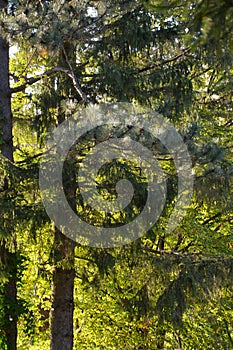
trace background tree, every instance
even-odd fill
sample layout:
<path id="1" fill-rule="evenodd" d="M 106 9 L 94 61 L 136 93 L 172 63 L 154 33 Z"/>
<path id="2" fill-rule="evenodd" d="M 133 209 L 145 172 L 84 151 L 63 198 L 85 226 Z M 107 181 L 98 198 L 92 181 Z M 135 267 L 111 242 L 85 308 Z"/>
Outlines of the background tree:
<path id="1" fill-rule="evenodd" d="M 2 213 L 1 226 L 2 226 L 1 233 L 0 262 L 5 278 L 5 282 L 1 287 L 1 309 L 3 313 L 1 320 L 2 333 L 5 339 L 7 345 L 7 349 L 13 350 L 16 349 L 17 326 L 17 312 L 15 311 L 17 303 L 16 280 L 17 259 L 16 252 L 16 247 L 13 227 L 11 226 L 10 222 L 12 219 L 11 206 L 8 205 L 11 196 L 7 193 L 10 185 L 7 174 L 5 174 L 2 189 L 6 205 L 1 209 Z M 9 46 L 4 37 L 0 37 L 0 55 L 1 59 L 0 74 L 0 134 L 1 138 L 0 143 L 1 154 L 9 160 L 13 162 L 13 150 L 12 127 L 12 119 L 11 104 L 9 90 Z M 7 9 L 7 2 L 1 0 L 0 5 L 0 11 Z"/>

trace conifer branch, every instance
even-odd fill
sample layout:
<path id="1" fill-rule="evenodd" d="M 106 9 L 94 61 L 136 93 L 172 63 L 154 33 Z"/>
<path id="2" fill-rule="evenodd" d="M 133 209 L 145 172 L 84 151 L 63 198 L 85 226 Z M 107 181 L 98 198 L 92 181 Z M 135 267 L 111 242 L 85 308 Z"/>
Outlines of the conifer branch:
<path id="1" fill-rule="evenodd" d="M 233 216 L 229 216 L 231 217 L 228 217 L 223 220 L 222 221 L 214 230 L 214 231 L 218 232 L 216 231 L 220 231 L 219 230 L 226 222 L 231 223 L 233 220 Z"/>
<path id="2" fill-rule="evenodd" d="M 140 248 L 144 251 L 146 251 L 153 254 L 163 256 L 161 255 L 172 256 L 183 257 L 187 257 L 187 252 L 185 255 L 185 250 L 177 251 L 172 250 L 168 251 L 166 250 L 162 250 L 154 249 L 144 245 Z M 188 254 L 189 258 L 191 256 L 197 256 L 201 255 L 201 252 L 193 252 Z M 188 245 L 191 246 L 191 243 Z M 187 248 L 186 246 L 185 248 Z"/>
<path id="3" fill-rule="evenodd" d="M 164 66 L 166 64 L 171 63 L 186 55 L 191 49 L 192 48 L 189 48 L 185 50 L 179 54 L 173 57 L 162 62 L 153 64 L 149 66 L 142 68 L 139 70 L 138 69 L 138 73 L 141 73 L 152 70 L 161 66 Z"/>
<path id="4" fill-rule="evenodd" d="M 50 69 L 40 74 L 39 76 L 33 77 L 28 78 L 25 83 L 17 87 L 13 88 L 10 89 L 10 94 L 11 94 L 24 91 L 27 87 L 32 85 L 39 81 L 44 77 L 46 76 L 48 77 L 53 75 L 59 72 L 61 72 L 69 76 L 71 79 L 73 83 L 74 87 L 82 99 L 85 103 L 89 103 L 89 100 L 86 95 L 82 90 L 80 86 L 77 78 L 74 73 L 74 72 L 69 69 L 62 67 L 57 67 Z"/>

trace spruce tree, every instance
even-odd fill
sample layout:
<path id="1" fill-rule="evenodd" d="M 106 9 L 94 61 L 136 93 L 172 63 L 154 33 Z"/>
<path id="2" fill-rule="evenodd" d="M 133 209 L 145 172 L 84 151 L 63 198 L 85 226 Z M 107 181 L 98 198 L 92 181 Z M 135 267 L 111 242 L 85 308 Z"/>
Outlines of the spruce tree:
<path id="1" fill-rule="evenodd" d="M 163 149 L 159 154 L 161 163 L 166 171 L 170 193 L 164 215 L 155 227 L 143 238 L 129 246 L 116 250 L 76 248 L 87 265 L 76 272 L 92 291 L 96 288 L 100 295 L 96 295 L 97 305 L 107 294 L 122 311 L 127 313 L 129 323 L 135 330 L 137 346 L 163 348 L 168 342 L 167 338 L 174 334 L 177 339 L 176 345 L 172 339 L 169 345 L 190 346 L 181 330 L 191 325 L 187 320 L 188 308 L 192 307 L 196 316 L 203 299 L 214 289 L 219 291 L 231 281 L 232 261 L 230 250 L 231 239 L 225 232 L 232 227 L 230 202 L 231 198 L 230 188 L 232 179 L 231 133 L 226 134 L 232 124 L 229 117 L 232 106 L 232 96 L 230 66 L 232 58 L 228 40 L 225 47 L 226 58 L 223 62 L 221 50 L 212 52 L 213 36 L 213 27 L 204 22 L 206 13 L 214 20 L 214 8 L 204 7 L 204 2 L 197 6 L 191 2 L 180 3 L 176 1 L 169 7 L 167 3 L 132 1 L 105 3 L 104 9 L 98 8 L 99 14 L 95 17 L 87 16 L 88 3 L 80 5 L 73 2 L 40 2 L 29 1 L 19 3 L 11 2 L 3 29 L 11 41 L 20 43 L 19 33 L 23 33 L 25 39 L 31 46 L 32 58 L 44 59 L 39 68 L 45 68 L 41 75 L 37 72 L 30 78 L 24 74 L 20 77 L 22 84 L 16 84 L 10 92 L 17 93 L 39 81 L 41 88 L 33 97 L 33 103 L 38 106 L 38 112 L 34 121 L 42 140 L 48 129 L 64 120 L 64 110 L 72 99 L 80 107 L 81 102 L 118 101 L 133 101 L 156 109 L 170 119 L 179 128 L 188 147 L 197 173 L 195 187 L 196 197 L 185 222 L 171 235 L 165 233 L 166 220 L 173 206 L 177 188 L 177 177 L 171 160 Z M 74 245 L 55 229 L 54 260 L 54 283 L 52 321 L 51 348 L 57 348 L 67 333 L 67 341 L 63 348 L 72 349 L 73 337 L 72 317 L 73 311 Z M 71 195 L 70 202 L 75 211 L 73 188 L 77 179 L 67 183 L 67 196 Z M 69 277 L 69 287 L 62 297 L 62 282 Z M 222 1 L 220 7 L 225 19 L 227 3 Z M 66 315 L 69 320 L 67 324 L 62 317 Z M 228 25 L 225 33 L 229 35 L 230 29 Z M 216 40 L 213 46 L 217 49 L 218 44 Z M 66 312 L 61 316 L 64 306 Z M 68 329 L 63 328 L 64 321 Z M 149 270 L 150 277 L 146 278 Z"/>

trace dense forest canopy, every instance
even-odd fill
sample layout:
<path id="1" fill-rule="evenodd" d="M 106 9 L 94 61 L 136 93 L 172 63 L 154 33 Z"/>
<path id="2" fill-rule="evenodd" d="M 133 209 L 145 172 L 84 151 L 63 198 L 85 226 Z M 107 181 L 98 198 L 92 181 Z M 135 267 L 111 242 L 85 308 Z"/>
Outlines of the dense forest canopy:
<path id="1" fill-rule="evenodd" d="M 0 228 L 0 349 L 43 349 L 60 350 L 83 349 L 194 349 L 233 349 L 233 304 L 232 300 L 233 258 L 232 165 L 233 87 L 233 2 L 228 0 L 178 1 L 131 0 L 113 1 L 68 1 L 0 0 L 0 201 L 1 205 Z M 125 210 L 107 214 L 90 206 L 82 195 L 79 183 L 79 176 L 86 158 L 94 153 L 96 148 L 114 138 L 120 140 L 126 138 L 147 148 L 163 174 L 163 182 L 158 176 L 159 190 L 164 196 L 164 206 L 152 226 L 135 237 L 125 244 L 94 247 L 71 239 L 51 219 L 45 209 L 40 188 L 40 171 L 51 159 L 47 141 L 55 129 L 75 117 L 77 131 L 82 115 L 93 113 L 89 130 L 81 135 L 69 148 L 62 171 L 64 194 L 73 213 L 93 227 L 106 228 L 123 227 L 141 214 L 148 198 L 148 181 L 138 162 L 129 159 L 126 152 L 105 163 L 94 178 L 99 196 L 105 201 L 117 201 L 119 179 L 129 180 L 127 192 L 133 191 L 130 205 Z M 171 133 L 169 142 L 153 135 L 153 130 L 135 124 L 115 126 L 114 122 L 97 126 L 95 122 L 105 107 L 107 119 L 116 105 L 125 106 L 138 110 L 145 120 L 149 113 L 157 126 L 159 118 L 174 127 L 184 150 L 188 151 L 192 174 L 189 178 L 192 197 L 185 209 L 185 215 L 174 211 L 179 200 L 180 173 L 175 156 L 179 151 L 172 149 Z M 177 217 L 177 225 L 171 230 L 166 229 L 173 212 Z M 70 139 L 61 134 L 61 149 Z M 77 226 L 77 236 L 82 234 L 81 227 Z M 91 181 L 93 173 L 83 175 Z M 53 183 L 56 187 L 56 167 Z"/>

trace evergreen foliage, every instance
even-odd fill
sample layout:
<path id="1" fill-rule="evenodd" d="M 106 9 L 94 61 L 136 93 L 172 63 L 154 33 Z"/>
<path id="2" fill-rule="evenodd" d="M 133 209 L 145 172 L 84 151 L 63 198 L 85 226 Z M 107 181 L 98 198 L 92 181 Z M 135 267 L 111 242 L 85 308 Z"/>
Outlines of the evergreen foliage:
<path id="1" fill-rule="evenodd" d="M 185 349 L 231 349 L 233 342 L 232 317 L 233 240 L 232 227 L 232 157 L 232 54 L 232 3 L 228 1 L 115 1 L 10 1 L 6 10 L 2 11 L 0 35 L 18 47 L 10 62 L 15 164 L 0 155 L 0 203 L 4 211 L 0 219 L 0 241 L 7 240 L 10 254 L 15 249 L 13 237 L 17 237 L 17 252 L 9 266 L 18 269 L 17 285 L 18 299 L 15 305 L 9 305 L 4 298 L 4 287 L 11 273 L 1 261 L 0 280 L 0 328 L 8 311 L 18 319 L 18 349 L 49 349 L 49 317 L 54 296 L 51 291 L 55 267 L 61 272 L 66 269 L 75 274 L 74 301 L 74 349 L 171 349 L 179 347 Z M 68 255 L 60 248 L 65 246 L 60 236 L 54 237 L 53 227 L 43 208 L 38 185 L 38 170 L 47 134 L 64 119 L 81 110 L 90 102 L 94 104 L 117 101 L 130 102 L 156 110 L 172 121 L 180 132 L 189 150 L 196 176 L 193 201 L 184 220 L 174 232 L 168 234 L 165 229 L 177 195 L 177 176 L 173 162 L 168 153 L 156 140 L 147 146 L 149 135 L 143 130 L 108 130 L 99 128 L 84 136 L 70 151 L 65 166 L 64 185 L 67 191 L 75 186 L 74 169 L 78 169 L 83 158 L 101 141 L 117 133 L 128 133 L 130 137 L 143 143 L 155 153 L 167 178 L 168 195 L 163 213 L 157 223 L 146 235 L 129 245 L 119 248 L 90 248 L 77 245 L 73 254 Z M 130 221 L 140 211 L 146 196 L 144 177 L 134 166 L 117 160 L 104 166 L 99 174 L 99 192 L 112 198 L 116 196 L 115 183 L 127 173 L 136 190 L 133 202 L 126 218 Z M 119 225 L 122 218 L 104 217 L 84 204 L 77 188 L 75 204 L 71 195 L 70 202 L 80 216 L 99 225 Z M 5 333 L 0 332 L 0 347 L 7 350 Z M 90 8 L 96 14 L 90 16 Z"/>

